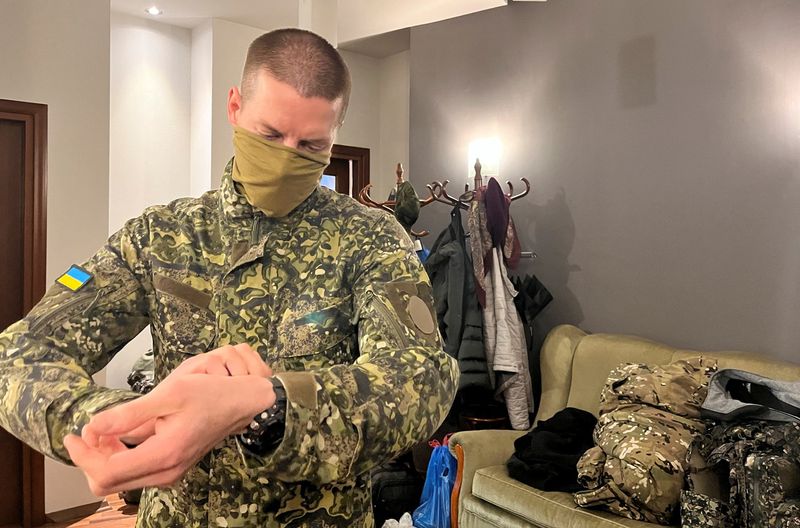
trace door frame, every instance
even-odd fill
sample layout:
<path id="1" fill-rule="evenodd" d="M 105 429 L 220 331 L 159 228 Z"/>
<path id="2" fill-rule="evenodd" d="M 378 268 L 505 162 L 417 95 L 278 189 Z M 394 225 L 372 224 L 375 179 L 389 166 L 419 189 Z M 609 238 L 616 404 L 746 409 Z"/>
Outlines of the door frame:
<path id="1" fill-rule="evenodd" d="M 46 206 L 47 184 L 47 105 L 0 99 L 0 119 L 23 122 L 25 129 L 24 164 L 24 200 L 23 311 L 27 314 L 46 292 L 46 229 L 47 215 Z M 22 444 L 23 496 L 23 528 L 29 528 L 46 523 L 45 510 L 44 457 L 29 446 Z"/>
<path id="2" fill-rule="evenodd" d="M 348 160 L 352 162 L 352 176 L 351 197 L 357 197 L 359 192 L 370 182 L 370 150 L 367 148 L 333 144 L 331 152 L 331 158 Z"/>

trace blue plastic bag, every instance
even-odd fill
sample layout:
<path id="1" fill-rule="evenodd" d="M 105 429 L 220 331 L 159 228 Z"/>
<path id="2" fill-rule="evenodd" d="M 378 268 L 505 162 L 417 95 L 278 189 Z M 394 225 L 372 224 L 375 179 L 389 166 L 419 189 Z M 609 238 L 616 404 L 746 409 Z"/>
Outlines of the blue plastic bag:
<path id="1" fill-rule="evenodd" d="M 450 500 L 455 481 L 457 469 L 457 461 L 450 453 L 447 446 L 449 438 L 445 437 L 443 445 L 434 440 L 429 444 L 434 448 L 428 467 L 424 486 L 419 507 L 413 512 L 412 519 L 415 528 L 450 528 Z"/>

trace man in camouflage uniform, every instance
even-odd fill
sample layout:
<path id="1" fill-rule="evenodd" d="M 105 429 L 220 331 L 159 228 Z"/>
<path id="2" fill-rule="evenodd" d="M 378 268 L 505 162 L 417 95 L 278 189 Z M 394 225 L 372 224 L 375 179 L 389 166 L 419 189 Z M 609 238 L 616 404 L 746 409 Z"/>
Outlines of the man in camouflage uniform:
<path id="1" fill-rule="evenodd" d="M 432 309 L 431 287 L 408 237 L 394 218 L 316 185 L 347 104 L 349 76 L 339 54 L 318 36 L 297 30 L 283 30 L 263 35 L 250 46 L 240 93 L 233 87 L 228 100 L 229 120 L 236 126 L 235 157 L 225 170 L 220 189 L 146 210 L 140 217 L 131 220 L 71 278 L 62 278 L 25 318 L 0 334 L 0 425 L 47 456 L 82 467 L 95 494 L 145 487 L 137 527 L 272 526 L 372 526 L 369 469 L 427 438 L 438 427 L 452 402 L 459 375 L 455 361 L 443 352 Z M 149 323 L 153 337 L 156 387 L 146 395 L 95 386 L 90 378 Z M 277 160 L 300 175 L 263 182 L 247 166 L 274 167 Z M 314 176 L 309 192 L 296 187 Z"/>

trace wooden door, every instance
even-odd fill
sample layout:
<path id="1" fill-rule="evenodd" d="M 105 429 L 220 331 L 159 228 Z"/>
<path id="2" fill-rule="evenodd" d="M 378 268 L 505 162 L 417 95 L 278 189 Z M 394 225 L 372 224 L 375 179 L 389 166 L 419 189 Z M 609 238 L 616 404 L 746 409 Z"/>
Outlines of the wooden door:
<path id="1" fill-rule="evenodd" d="M 350 161 L 337 158 L 331 158 L 331 162 L 324 171 L 323 184 L 327 185 L 337 192 L 343 194 L 350 195 L 351 182 L 350 167 Z M 334 184 L 330 185 L 332 179 Z"/>
<path id="2" fill-rule="evenodd" d="M 43 295 L 45 287 L 45 221 L 46 125 L 47 105 L 17 102 L 0 99 L 0 329 L 4 329 L 24 316 Z M 0 430 L 0 526 L 37 526 L 44 523 L 44 458 L 4 430 Z"/>
<path id="3" fill-rule="evenodd" d="M 324 174 L 335 178 L 337 192 L 354 197 L 370 182 L 369 168 L 370 162 L 370 151 L 366 148 L 340 145 L 336 144 L 332 146 L 331 162 Z"/>

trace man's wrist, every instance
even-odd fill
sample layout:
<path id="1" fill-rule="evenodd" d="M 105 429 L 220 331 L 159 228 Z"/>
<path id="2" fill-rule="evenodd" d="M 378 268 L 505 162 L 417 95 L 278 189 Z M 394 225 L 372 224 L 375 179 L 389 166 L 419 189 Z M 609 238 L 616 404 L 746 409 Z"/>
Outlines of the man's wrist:
<path id="1" fill-rule="evenodd" d="M 248 410 L 247 416 L 248 422 L 253 416 L 274 405 L 275 401 L 274 382 L 274 378 L 257 377 L 255 381 L 254 386 L 250 395 L 250 400 L 252 404 Z"/>
<path id="2" fill-rule="evenodd" d="M 283 438 L 285 427 L 287 400 L 282 383 L 275 377 L 269 379 L 271 386 L 271 396 L 268 400 L 273 404 L 268 407 L 263 408 L 253 417 L 244 432 L 238 436 L 245 448 L 258 455 L 263 455 L 269 452 L 279 445 Z"/>

